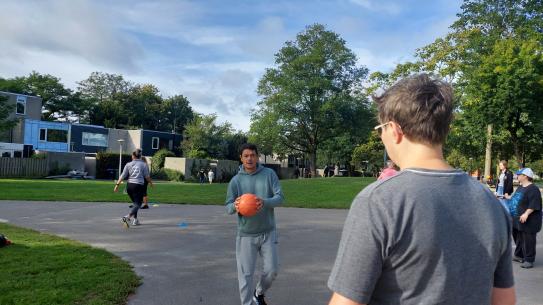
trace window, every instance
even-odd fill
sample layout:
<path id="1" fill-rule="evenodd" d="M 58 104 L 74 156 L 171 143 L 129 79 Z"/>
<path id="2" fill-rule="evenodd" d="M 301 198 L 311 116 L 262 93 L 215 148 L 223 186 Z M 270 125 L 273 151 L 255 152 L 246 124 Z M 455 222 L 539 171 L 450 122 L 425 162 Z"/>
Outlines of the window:
<path id="1" fill-rule="evenodd" d="M 83 132 L 82 135 L 82 145 L 88 146 L 92 146 L 107 147 L 108 145 L 108 136 L 105 134 L 93 133 Z"/>
<path id="2" fill-rule="evenodd" d="M 159 149 L 159 138 L 157 137 L 153 137 L 152 140 L 152 149 Z"/>
<path id="3" fill-rule="evenodd" d="M 16 114 L 26 115 L 26 97 L 24 96 L 17 96 L 16 110 Z"/>
<path id="4" fill-rule="evenodd" d="M 47 129 L 43 128 L 40 129 L 40 133 L 39 140 L 42 141 L 47 141 Z"/>
<path id="5" fill-rule="evenodd" d="M 69 131 L 65 130 L 47 129 L 47 141 L 50 142 L 59 142 L 66 143 L 68 140 L 68 132 Z"/>
<path id="6" fill-rule="evenodd" d="M 4 151 L 1 153 L 1 157 L 6 158 L 11 158 L 11 152 Z"/>
<path id="7" fill-rule="evenodd" d="M 22 155 L 22 151 L 14 151 L 14 158 L 22 158 L 23 154 Z"/>

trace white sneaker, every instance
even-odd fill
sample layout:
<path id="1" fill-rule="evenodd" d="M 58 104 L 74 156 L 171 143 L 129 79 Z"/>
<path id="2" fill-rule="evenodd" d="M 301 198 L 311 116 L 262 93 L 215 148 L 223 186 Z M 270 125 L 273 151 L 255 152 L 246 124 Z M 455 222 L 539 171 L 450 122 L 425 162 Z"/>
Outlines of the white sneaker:
<path id="1" fill-rule="evenodd" d="M 134 218 L 132 222 L 132 225 L 135 226 L 141 225 L 140 224 L 140 223 L 138 219 L 136 218 Z"/>

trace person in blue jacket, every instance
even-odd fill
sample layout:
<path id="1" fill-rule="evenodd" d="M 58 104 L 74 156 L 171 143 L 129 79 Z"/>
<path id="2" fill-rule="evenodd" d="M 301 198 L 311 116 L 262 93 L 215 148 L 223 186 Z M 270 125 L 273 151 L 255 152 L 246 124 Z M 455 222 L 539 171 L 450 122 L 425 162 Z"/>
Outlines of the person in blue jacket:
<path id="1" fill-rule="evenodd" d="M 258 305 L 266 304 L 264 296 L 266 292 L 271 286 L 278 273 L 277 236 L 274 209 L 282 204 L 284 199 L 278 177 L 274 171 L 261 165 L 258 161 L 258 150 L 256 145 L 247 143 L 240 146 L 240 157 L 242 164 L 239 168 L 239 172 L 233 177 L 228 186 L 226 202 L 226 209 L 229 214 L 237 214 L 238 220 L 238 227 L 236 241 L 236 254 L 240 297 L 242 305 L 250 305 L 254 303 Z M 257 196 L 257 214 L 247 218 L 238 212 L 239 197 L 248 192 Z M 258 254 L 263 258 L 263 270 L 255 289 L 253 285 L 253 277 Z"/>

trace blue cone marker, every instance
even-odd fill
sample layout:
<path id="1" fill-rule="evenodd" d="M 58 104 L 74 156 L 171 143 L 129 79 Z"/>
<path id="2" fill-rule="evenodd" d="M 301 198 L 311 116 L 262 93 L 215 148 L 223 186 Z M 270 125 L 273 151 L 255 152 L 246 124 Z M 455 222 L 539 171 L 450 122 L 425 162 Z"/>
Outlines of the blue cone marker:
<path id="1" fill-rule="evenodd" d="M 189 225 L 185 222 L 182 222 L 178 224 L 179 227 L 183 229 L 187 228 L 188 226 Z"/>

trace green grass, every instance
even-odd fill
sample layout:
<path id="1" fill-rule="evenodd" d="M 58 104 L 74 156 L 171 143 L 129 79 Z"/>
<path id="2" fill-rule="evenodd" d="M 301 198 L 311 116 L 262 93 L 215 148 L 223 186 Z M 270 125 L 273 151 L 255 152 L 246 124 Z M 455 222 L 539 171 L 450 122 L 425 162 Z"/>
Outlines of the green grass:
<path id="1" fill-rule="evenodd" d="M 107 202 L 129 202 L 128 196 L 121 191 L 113 194 L 113 182 L 107 181 L 57 180 L 41 180 L 1 179 L 0 184 L 0 199 L 21 200 Z M 287 201 L 284 206 L 291 207 L 320 208 L 348 208 L 356 194 L 373 181 L 373 178 L 346 178 L 339 177 L 335 178 L 300 179 L 296 180 L 282 180 L 281 184 Z M 223 205 L 225 200 L 227 184 L 200 185 L 195 183 L 181 183 L 166 182 L 155 184 L 155 189 L 149 188 L 150 202 L 188 204 L 208 204 Z M 124 188 L 124 183 L 120 189 Z"/>
<path id="2" fill-rule="evenodd" d="M 134 292 L 140 281 L 128 263 L 104 250 L 93 248 L 78 242 L 6 224 L 0 223 L 0 232 L 8 237 L 14 244 L 0 249 L 0 305 L 38 305 L 42 304 L 47 305 L 61 304 L 100 305 L 126 304 L 128 295 Z"/>

